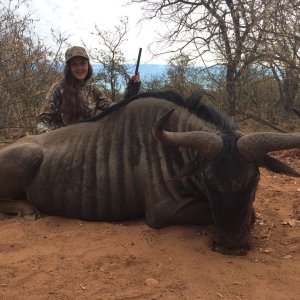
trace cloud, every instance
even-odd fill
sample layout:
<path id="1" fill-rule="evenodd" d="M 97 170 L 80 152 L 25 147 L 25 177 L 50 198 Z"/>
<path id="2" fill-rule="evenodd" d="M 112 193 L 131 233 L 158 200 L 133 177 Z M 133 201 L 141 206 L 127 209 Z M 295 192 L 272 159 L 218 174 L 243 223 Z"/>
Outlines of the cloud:
<path id="1" fill-rule="evenodd" d="M 124 52 L 127 59 L 134 61 L 141 46 L 144 49 L 141 63 L 145 62 L 156 63 L 162 63 L 162 60 L 157 59 L 151 61 L 151 55 L 147 51 L 147 46 L 155 40 L 156 31 L 161 31 L 163 27 L 157 19 L 150 22 L 144 22 L 142 26 L 137 24 L 142 15 L 141 6 L 136 4 L 132 5 L 125 5 L 129 0 L 113 0 L 105 1 L 87 0 L 82 1 L 78 0 L 31 0 L 29 3 L 30 9 L 40 20 L 35 26 L 40 37 L 46 42 L 50 40 L 51 30 L 59 31 L 68 36 L 70 36 L 69 43 L 79 46 L 83 40 L 89 47 L 96 47 L 95 38 L 91 36 L 91 32 L 95 32 L 95 25 L 104 30 L 109 30 L 114 28 L 114 26 L 119 25 L 119 21 L 121 17 L 126 16 L 129 18 L 129 31 L 127 36 L 128 42 L 124 43 Z"/>

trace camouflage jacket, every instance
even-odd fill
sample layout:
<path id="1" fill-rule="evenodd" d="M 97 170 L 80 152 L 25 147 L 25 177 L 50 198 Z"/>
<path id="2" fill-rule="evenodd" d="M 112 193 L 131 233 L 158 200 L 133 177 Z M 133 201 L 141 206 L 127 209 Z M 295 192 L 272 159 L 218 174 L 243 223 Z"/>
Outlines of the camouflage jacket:
<path id="1" fill-rule="evenodd" d="M 61 107 L 63 99 L 63 94 L 62 81 L 53 84 L 49 90 L 46 96 L 46 103 L 37 119 L 37 129 L 38 133 L 41 133 L 61 127 L 71 125 L 67 118 L 65 118 L 61 110 Z M 113 105 L 111 99 L 105 97 L 97 87 L 91 83 L 87 82 L 81 86 L 80 91 L 82 95 L 84 102 L 85 114 L 83 119 L 86 119 L 95 116 L 98 110 L 103 111 L 107 109 Z M 124 100 L 138 93 L 140 85 L 140 83 L 135 83 L 131 80 L 130 80 L 124 94 Z"/>

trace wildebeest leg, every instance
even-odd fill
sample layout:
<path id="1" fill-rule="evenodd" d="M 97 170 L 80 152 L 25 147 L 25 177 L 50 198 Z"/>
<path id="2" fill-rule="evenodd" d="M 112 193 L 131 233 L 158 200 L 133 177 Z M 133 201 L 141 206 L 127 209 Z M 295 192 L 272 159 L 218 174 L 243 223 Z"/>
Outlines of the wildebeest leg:
<path id="1" fill-rule="evenodd" d="M 37 208 L 25 200 L 8 200 L 6 201 L 1 201 L 0 204 L 0 212 L 7 214 L 16 214 L 20 217 L 25 217 L 35 219 L 40 216 L 40 213 Z"/>
<path id="2" fill-rule="evenodd" d="M 211 208 L 208 202 L 203 202 L 195 201 L 189 203 L 185 205 L 179 206 L 175 212 L 174 213 L 173 217 L 171 217 L 171 222 L 172 220 L 178 224 L 186 224 L 205 225 L 212 224 L 213 222 L 213 218 Z"/>
<path id="3" fill-rule="evenodd" d="M 27 143 L 25 144 L 19 144 L 10 146 L 4 149 L 0 153 L 0 211 L 5 212 L 23 214 L 21 215 L 34 214 L 38 211 L 33 206 L 26 201 L 14 200 L 14 198 L 25 194 L 25 186 L 33 177 L 36 171 L 43 159 L 43 152 L 38 145 Z"/>
<path id="4" fill-rule="evenodd" d="M 146 212 L 145 216 L 146 222 L 149 226 L 155 228 L 159 228 L 170 225 L 183 224 L 207 225 L 213 223 L 213 219 L 209 203 L 205 202 L 200 202 L 196 200 L 190 199 L 187 199 L 176 205 L 173 200 L 160 202 L 155 205 L 151 207 L 146 207 Z"/>

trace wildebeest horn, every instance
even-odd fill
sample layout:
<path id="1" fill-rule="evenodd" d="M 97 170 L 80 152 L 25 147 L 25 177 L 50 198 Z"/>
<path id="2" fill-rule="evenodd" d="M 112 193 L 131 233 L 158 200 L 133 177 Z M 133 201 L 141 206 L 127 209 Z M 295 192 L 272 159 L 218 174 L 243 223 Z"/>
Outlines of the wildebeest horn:
<path id="1" fill-rule="evenodd" d="M 296 115 L 300 118 L 300 110 L 294 108 L 292 109 Z"/>
<path id="2" fill-rule="evenodd" d="M 200 131 L 182 132 L 168 132 L 164 130 L 164 125 L 174 110 L 170 110 L 165 113 L 157 120 L 152 129 L 152 133 L 155 138 L 161 142 L 166 144 L 188 148 L 194 149 L 204 156 L 207 160 L 211 160 L 221 153 L 223 147 L 223 143 L 222 138 L 217 135 L 213 133 Z"/>
<path id="3" fill-rule="evenodd" d="M 241 156 L 247 160 L 252 161 L 259 161 L 262 159 L 263 155 L 269 153 L 267 152 L 296 148 L 300 148 L 300 133 L 285 133 L 263 132 L 261 133 L 254 133 L 246 135 L 240 138 L 237 142 L 237 147 L 239 152 Z"/>

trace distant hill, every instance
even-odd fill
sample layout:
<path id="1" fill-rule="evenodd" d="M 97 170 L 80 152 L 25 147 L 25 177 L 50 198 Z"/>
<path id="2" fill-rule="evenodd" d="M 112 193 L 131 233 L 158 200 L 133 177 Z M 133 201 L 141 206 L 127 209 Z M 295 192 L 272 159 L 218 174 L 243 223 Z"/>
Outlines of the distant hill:
<path id="1" fill-rule="evenodd" d="M 164 74 L 167 70 L 169 66 L 170 65 L 162 64 L 140 64 L 139 69 L 140 77 L 142 82 L 150 81 L 153 77 L 158 77 Z M 217 65 L 209 69 L 209 73 L 210 72 L 214 74 L 217 74 L 223 71 L 225 66 Z M 135 69 L 135 65 L 133 64 L 131 65 L 127 65 L 129 69 L 128 73 L 131 77 L 134 73 Z M 101 69 L 101 65 L 99 64 L 93 64 L 93 68 L 95 73 Z M 197 69 L 200 71 L 205 70 L 206 68 L 202 66 L 195 66 L 197 67 L 192 67 Z M 203 84 L 205 85 L 205 83 L 203 80 Z M 125 85 L 123 88 L 125 89 Z"/>
<path id="2" fill-rule="evenodd" d="M 153 64 L 140 64 L 139 69 L 140 76 L 141 80 L 149 79 L 150 78 L 155 76 L 159 76 L 163 74 L 166 70 L 168 66 L 169 65 Z M 95 73 L 101 68 L 101 65 L 97 64 L 93 64 L 93 68 Z M 131 70 L 133 71 L 128 73 L 133 74 L 135 70 L 135 65 L 128 65 L 130 72 Z"/>
<path id="3" fill-rule="evenodd" d="M 140 76 L 142 80 L 145 79 L 156 76 L 159 76 L 165 73 L 168 67 L 168 65 L 152 64 L 142 64 L 139 66 L 139 70 Z M 133 66 L 133 71 L 134 73 L 135 66 Z"/>

